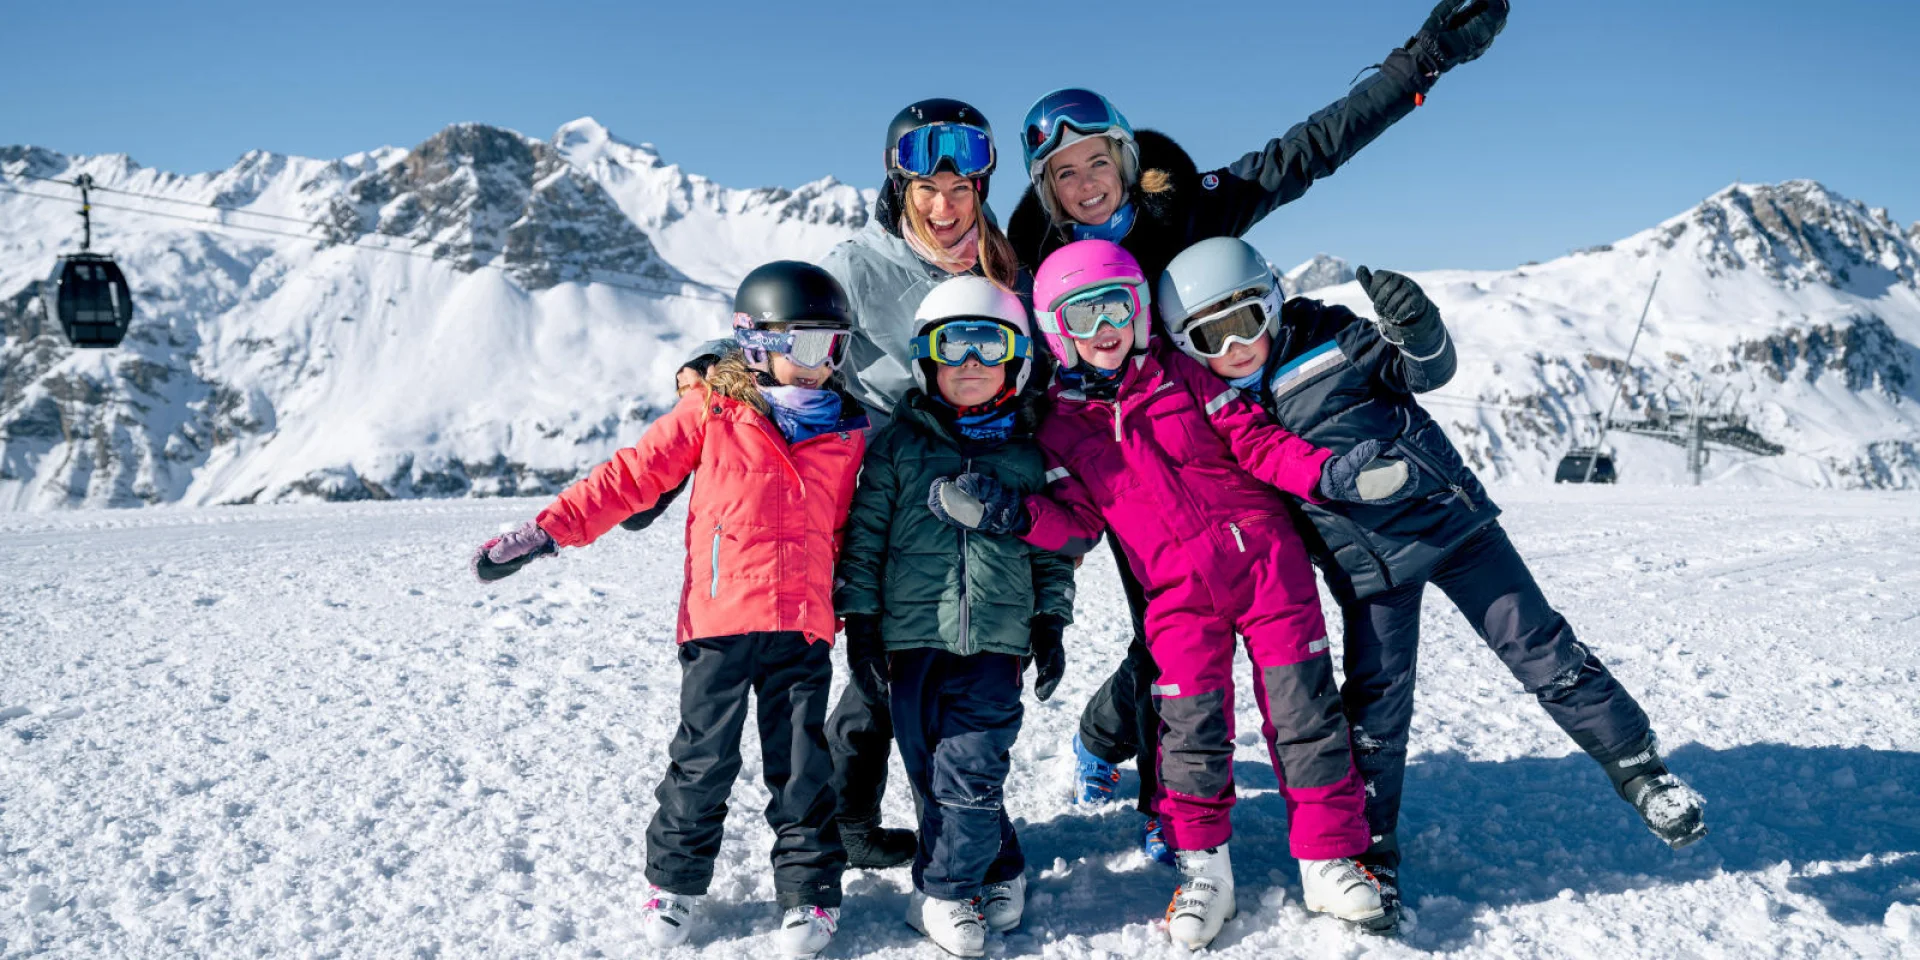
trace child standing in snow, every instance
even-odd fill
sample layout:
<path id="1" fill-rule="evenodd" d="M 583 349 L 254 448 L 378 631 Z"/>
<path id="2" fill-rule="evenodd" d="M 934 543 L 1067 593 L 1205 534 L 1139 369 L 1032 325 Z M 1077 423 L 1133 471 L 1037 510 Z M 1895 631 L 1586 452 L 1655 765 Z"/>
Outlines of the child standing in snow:
<path id="1" fill-rule="evenodd" d="M 1353 726 L 1357 763 L 1368 784 L 1367 814 L 1374 841 L 1361 860 L 1382 882 L 1390 910 L 1398 913 L 1399 846 L 1395 836 L 1407 753 L 1422 594 L 1429 581 L 1440 588 L 1556 723 L 1606 770 L 1620 795 L 1634 805 L 1654 834 L 1676 848 L 1705 836 L 1700 797 L 1664 768 L 1644 711 L 1546 600 L 1496 518 L 1498 509 L 1437 424 L 1413 397 L 1444 385 L 1455 372 L 1455 352 L 1438 310 L 1414 282 L 1398 274 L 1359 268 L 1358 279 L 1381 319 L 1372 323 L 1339 306 L 1298 297 L 1281 304 L 1280 283 L 1258 251 L 1235 237 L 1197 243 L 1175 257 L 1157 284 L 1160 316 L 1175 343 L 1221 378 L 1266 407 L 1284 428 L 1334 450 L 1387 443 L 1387 456 L 1411 468 L 1412 496 L 1393 504 L 1306 503 L 1304 528 L 1344 617 L 1345 710 Z"/>
<path id="2" fill-rule="evenodd" d="M 851 512 L 836 602 L 846 621 L 849 662 L 868 699 L 890 703 L 897 745 L 917 800 L 920 833 L 906 920 L 947 952 L 964 958 L 983 955 L 986 933 L 1017 927 L 1024 909 L 1024 857 L 1003 803 L 1003 786 L 1022 718 L 1021 675 L 1028 655 L 1037 662 L 1036 695 L 1046 701 L 1065 668 L 1060 636 L 1071 615 L 1073 570 L 1071 559 L 1006 537 L 977 535 L 942 524 L 927 508 L 927 492 L 933 480 L 968 472 L 990 476 L 1013 490 L 1030 494 L 1045 486 L 1042 454 L 1034 439 L 1035 413 L 1021 394 L 1032 368 L 1027 309 L 1018 297 L 983 276 L 962 276 L 944 281 L 927 294 L 916 311 L 912 374 L 916 383 L 873 437 Z"/>
<path id="3" fill-rule="evenodd" d="M 1318 596 L 1305 550 L 1289 523 L 1283 490 L 1305 499 L 1353 499 L 1382 480 L 1367 449 L 1336 458 L 1285 431 L 1197 364 L 1149 335 L 1149 288 L 1134 258 L 1115 243 L 1086 239 L 1049 255 L 1035 278 L 1035 301 L 1041 327 L 1062 364 L 1039 440 L 1049 466 L 1047 494 L 1029 497 L 977 473 L 935 482 L 928 505 L 950 523 L 984 532 L 1011 533 L 1040 548 L 1085 551 L 1104 529 L 1113 535 L 1145 589 L 1147 643 L 1160 675 L 1151 692 L 1162 720 L 1158 738 L 1161 774 L 1154 802 L 1183 877 L 1167 913 L 1170 937 L 1192 949 L 1207 945 L 1236 910 L 1228 847 L 1235 743 L 1232 671 L 1236 633 L 1246 638 L 1265 735 L 1287 805 L 1292 855 L 1300 860 L 1306 906 L 1357 924 L 1373 924 L 1385 916 L 1377 886 L 1352 859 L 1369 845 L 1362 794 L 1334 681 Z"/>
<path id="4" fill-rule="evenodd" d="M 740 743 L 750 689 L 757 701 L 764 781 L 773 797 L 766 814 L 775 834 L 772 861 L 779 902 L 786 910 L 774 944 L 789 956 L 810 956 L 828 945 L 838 925 L 845 854 L 833 818 L 832 764 L 823 730 L 831 675 L 829 652 L 836 625 L 831 599 L 834 565 L 864 448 L 865 414 L 842 389 L 835 371 L 850 338 L 851 313 L 845 293 L 831 276 L 810 264 L 782 261 L 759 267 L 744 279 L 734 300 L 737 350 L 719 362 L 638 442 L 565 491 L 533 521 L 482 546 L 474 564 L 483 579 L 496 579 L 561 546 L 585 546 L 698 471 L 688 509 L 688 556 L 677 631 L 682 679 L 679 725 L 647 838 L 647 878 L 653 887 L 640 921 L 648 940 L 661 948 L 685 942 L 699 900 L 710 884 L 730 791 L 741 764 Z"/>

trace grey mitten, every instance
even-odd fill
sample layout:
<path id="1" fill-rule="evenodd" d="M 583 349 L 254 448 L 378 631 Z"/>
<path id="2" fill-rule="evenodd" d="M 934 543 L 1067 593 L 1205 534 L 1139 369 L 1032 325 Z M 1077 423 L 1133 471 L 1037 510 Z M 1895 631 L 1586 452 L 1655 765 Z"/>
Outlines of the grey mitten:
<path id="1" fill-rule="evenodd" d="M 1382 457 L 1384 445 L 1378 440 L 1369 439 L 1358 444 L 1344 455 L 1333 457 L 1325 462 L 1319 486 L 1321 494 L 1329 500 L 1353 503 L 1384 504 L 1400 501 L 1410 496 L 1414 483 L 1407 461 Z"/>
<path id="2" fill-rule="evenodd" d="M 967 473 L 951 479 L 937 478 L 929 487 L 928 507 L 942 521 L 961 528 L 994 535 L 1024 533 L 1027 525 L 1024 495 L 983 474 Z"/>

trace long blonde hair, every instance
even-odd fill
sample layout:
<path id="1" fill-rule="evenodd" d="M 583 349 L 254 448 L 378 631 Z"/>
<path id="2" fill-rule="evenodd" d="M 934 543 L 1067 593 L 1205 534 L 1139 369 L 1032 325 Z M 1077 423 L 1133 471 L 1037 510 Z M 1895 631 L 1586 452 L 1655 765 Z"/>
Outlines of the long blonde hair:
<path id="1" fill-rule="evenodd" d="M 735 351 L 711 364 L 705 376 L 706 384 L 713 393 L 746 403 L 765 416 L 771 416 L 770 407 L 760 391 L 755 371 L 747 366 L 743 356 Z"/>
<path id="2" fill-rule="evenodd" d="M 975 212 L 978 237 L 976 246 L 977 261 L 986 277 L 1005 288 L 1012 289 L 1017 286 L 1019 266 L 1014 249 L 1004 233 L 987 215 L 984 199 L 975 188 Z M 907 195 L 914 181 L 906 181 L 902 194 L 906 226 L 925 249 L 938 250 L 944 249 L 935 237 L 929 222 Z"/>

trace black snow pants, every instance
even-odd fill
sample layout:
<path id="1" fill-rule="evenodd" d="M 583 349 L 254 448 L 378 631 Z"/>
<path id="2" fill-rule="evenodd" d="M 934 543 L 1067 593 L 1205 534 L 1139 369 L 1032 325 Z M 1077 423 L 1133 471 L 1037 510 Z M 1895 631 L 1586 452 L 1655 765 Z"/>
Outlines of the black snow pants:
<path id="1" fill-rule="evenodd" d="M 827 722 L 826 733 L 832 759 L 832 786 L 837 799 L 836 818 L 840 823 L 864 827 L 876 825 L 880 818 L 894 736 L 893 718 L 887 700 L 868 701 L 856 684 L 848 683 Z"/>
<path id="2" fill-rule="evenodd" d="M 1159 671 L 1146 646 L 1144 619 L 1146 604 L 1144 591 L 1117 542 L 1110 534 L 1107 539 L 1112 549 L 1135 630 L 1124 659 L 1084 707 L 1080 723 L 1080 738 L 1090 752 L 1111 764 L 1120 764 L 1130 757 L 1136 760 L 1140 782 L 1138 810 L 1152 816 L 1151 804 L 1157 785 L 1157 743 L 1142 741 L 1140 730 L 1159 730 L 1159 720 L 1149 690 Z"/>
<path id="3" fill-rule="evenodd" d="M 919 815 L 919 845 L 911 871 L 914 885 L 932 898 L 961 901 L 979 896 L 983 885 L 1011 880 L 1024 872 L 1025 862 L 1015 831 L 1004 809 L 1004 784 L 1010 769 L 1010 753 L 1024 717 L 1021 696 L 1024 658 L 999 652 L 960 656 L 941 649 L 921 648 L 890 653 L 890 697 L 901 756 L 914 791 Z"/>
<path id="4" fill-rule="evenodd" d="M 750 690 L 756 700 L 764 783 L 772 795 L 765 815 L 776 836 L 771 854 L 777 898 L 781 906 L 840 906 L 846 857 L 833 816 L 832 767 L 823 727 L 832 673 L 828 642 L 809 643 L 799 632 L 759 632 L 689 640 L 678 647 L 681 669 L 680 726 L 669 747 L 670 765 L 656 793 L 659 806 L 647 830 L 647 880 L 661 889 L 686 896 L 706 893 L 722 838 L 729 794 L 743 763 L 740 748 Z"/>
<path id="5" fill-rule="evenodd" d="M 1434 570 L 1430 582 L 1444 592 L 1498 658 L 1555 722 L 1585 753 L 1604 764 L 1644 750 L 1651 731 L 1647 715 L 1620 683 L 1576 637 L 1564 617 L 1549 604 L 1501 525 L 1492 522 L 1449 553 Z M 1390 836 L 1396 829 L 1401 803 L 1414 695 L 1423 583 L 1406 584 L 1364 600 L 1357 599 L 1337 569 L 1328 576 L 1329 587 L 1340 606 L 1345 628 L 1342 699 L 1352 730 L 1355 761 L 1367 785 L 1366 816 L 1375 838 Z"/>

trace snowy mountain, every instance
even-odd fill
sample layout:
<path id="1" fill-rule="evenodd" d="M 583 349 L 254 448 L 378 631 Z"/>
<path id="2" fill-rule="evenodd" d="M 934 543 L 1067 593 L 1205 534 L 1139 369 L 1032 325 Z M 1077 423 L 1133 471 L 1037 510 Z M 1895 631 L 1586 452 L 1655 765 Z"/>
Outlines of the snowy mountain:
<path id="1" fill-rule="evenodd" d="M 5 186 L 40 196 L 0 193 L 0 507 L 9 509 L 549 493 L 633 438 L 671 396 L 671 374 L 691 345 L 724 329 L 730 289 L 754 265 L 781 257 L 816 259 L 864 224 L 873 194 L 825 178 L 795 189 L 734 190 L 692 174 L 582 118 L 543 141 L 479 123 L 451 126 L 408 151 L 390 147 L 329 161 L 251 152 L 226 171 L 184 176 L 143 168 L 125 156 L 68 157 L 37 147 L 0 147 Z M 1462 373 L 1431 404 L 1478 466 L 1494 477 L 1540 482 L 1569 443 L 1586 441 L 1618 383 L 1635 317 L 1656 269 L 1664 275 L 1618 416 L 1642 419 L 1673 407 L 1699 377 L 1709 399 L 1736 397 L 1753 430 L 1791 451 L 1765 460 L 1717 451 L 1708 472 L 1715 483 L 1920 487 L 1917 232 L 1809 181 L 1728 188 L 1680 216 L 1614 244 L 1516 271 L 1417 273 L 1446 311 L 1462 353 Z M 42 313 L 36 283 L 76 239 L 71 188 L 24 178 L 84 174 L 97 180 L 95 247 L 115 253 L 137 289 L 140 310 L 128 342 L 115 351 L 72 351 Z M 1613 435 L 1624 483 L 1679 481 L 1685 452 L 1656 439 Z M 1323 255 L 1286 273 L 1288 288 L 1364 308 L 1346 263 Z"/>
<path id="2" fill-rule="evenodd" d="M 74 244 L 74 204 L 0 194 L 0 403 L 0 507 L 27 508 L 550 492 L 636 434 L 671 393 L 671 375 L 689 345 L 724 330 L 731 286 L 755 264 L 780 257 L 816 259 L 863 224 L 872 195 L 826 179 L 795 189 L 732 190 L 663 163 L 650 146 L 622 143 L 590 120 L 578 120 L 545 142 L 481 124 L 454 125 L 408 151 L 387 148 L 330 162 L 252 152 L 227 171 L 184 177 L 143 168 L 125 156 L 69 158 L 34 147 L 0 148 L 7 186 L 61 198 L 69 188 L 19 178 L 91 176 L 108 192 L 95 194 L 96 248 L 116 253 L 136 288 L 140 312 L 128 341 L 115 351 L 72 351 L 45 317 L 34 283 Z"/>

